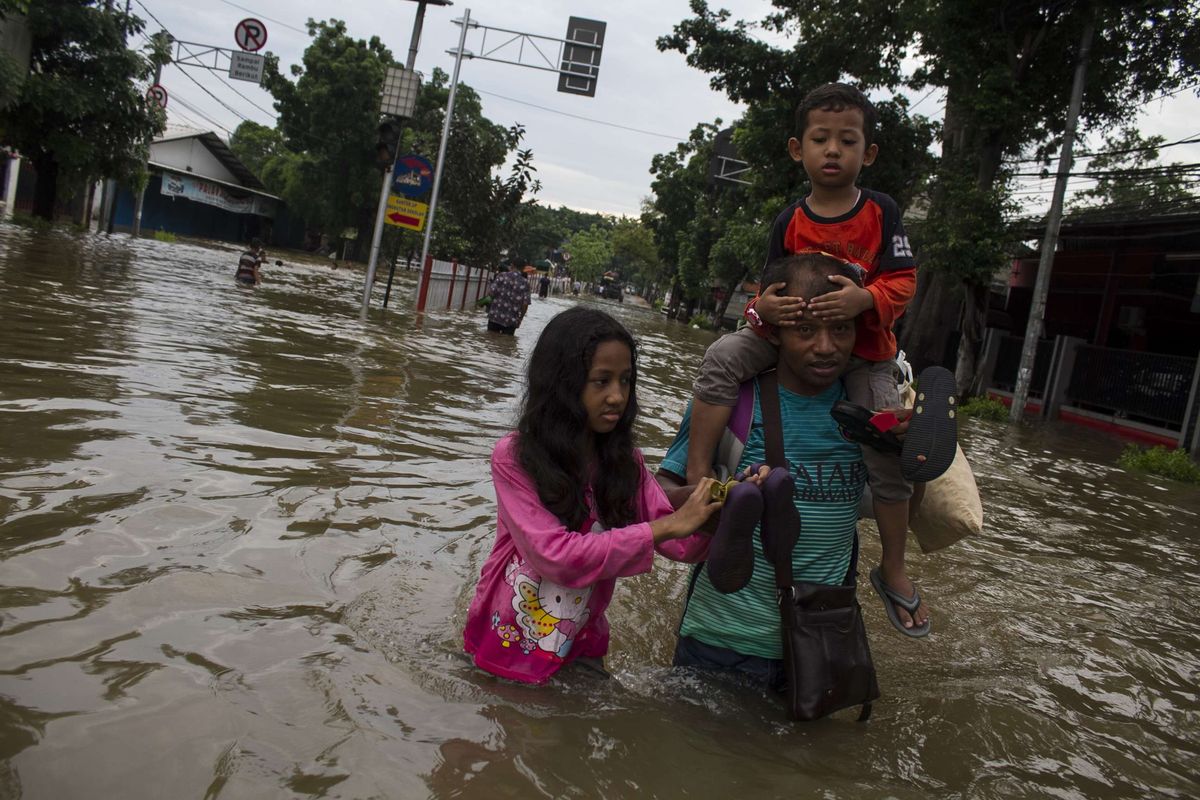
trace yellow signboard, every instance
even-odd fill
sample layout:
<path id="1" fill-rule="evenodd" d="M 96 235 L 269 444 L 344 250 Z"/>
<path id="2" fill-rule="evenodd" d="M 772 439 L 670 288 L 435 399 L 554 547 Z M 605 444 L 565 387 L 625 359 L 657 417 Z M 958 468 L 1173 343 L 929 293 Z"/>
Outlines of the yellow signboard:
<path id="1" fill-rule="evenodd" d="M 399 227 L 419 231 L 423 229 L 428 209 L 427 204 L 396 195 L 389 195 L 385 217 L 385 223 Z"/>

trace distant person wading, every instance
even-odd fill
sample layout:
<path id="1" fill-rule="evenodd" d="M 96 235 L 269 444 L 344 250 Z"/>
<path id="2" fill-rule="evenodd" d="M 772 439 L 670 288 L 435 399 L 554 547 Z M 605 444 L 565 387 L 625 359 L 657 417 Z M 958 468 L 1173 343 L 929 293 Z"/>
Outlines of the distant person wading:
<path id="1" fill-rule="evenodd" d="M 512 335 L 522 322 L 530 302 L 530 289 L 527 281 L 523 274 L 525 263 L 521 258 L 513 258 L 511 270 L 503 265 L 493 279 L 489 292 L 491 299 L 488 309 L 488 331 Z"/>

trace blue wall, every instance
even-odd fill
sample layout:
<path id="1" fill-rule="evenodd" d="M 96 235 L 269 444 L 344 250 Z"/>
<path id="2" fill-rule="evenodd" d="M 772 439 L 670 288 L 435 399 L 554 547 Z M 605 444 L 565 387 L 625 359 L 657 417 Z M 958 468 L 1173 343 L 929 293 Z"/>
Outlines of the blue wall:
<path id="1" fill-rule="evenodd" d="M 161 174 L 152 174 L 145 191 L 143 206 L 142 230 L 147 233 L 160 230 L 180 235 L 234 242 L 244 242 L 256 236 L 263 237 L 264 243 L 297 248 L 303 246 L 304 224 L 287 213 L 281 202 L 278 208 L 280 226 L 270 220 L 251 214 L 239 214 L 183 198 L 167 196 L 161 193 Z M 117 196 L 114 218 L 114 228 L 129 231 L 133 222 L 134 197 L 127 189 L 121 189 Z"/>

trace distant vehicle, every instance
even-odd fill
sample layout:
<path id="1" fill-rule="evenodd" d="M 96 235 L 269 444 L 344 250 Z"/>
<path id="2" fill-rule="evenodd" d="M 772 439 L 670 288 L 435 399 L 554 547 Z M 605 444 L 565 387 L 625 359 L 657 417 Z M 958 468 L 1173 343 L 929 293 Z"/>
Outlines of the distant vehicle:
<path id="1" fill-rule="evenodd" d="M 604 285 L 601 289 L 601 296 L 610 299 L 614 299 L 619 302 L 623 302 L 623 291 L 620 284 L 613 282 Z"/>

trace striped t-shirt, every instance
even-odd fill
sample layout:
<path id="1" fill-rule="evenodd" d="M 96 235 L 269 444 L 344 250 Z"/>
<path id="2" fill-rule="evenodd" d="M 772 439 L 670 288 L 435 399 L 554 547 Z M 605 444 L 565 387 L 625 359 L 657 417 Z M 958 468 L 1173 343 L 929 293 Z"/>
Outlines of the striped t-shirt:
<path id="1" fill-rule="evenodd" d="M 840 381 L 818 396 L 801 396 L 779 386 L 785 456 L 792 466 L 796 487 L 795 503 L 801 517 L 802 531 L 793 553 L 793 579 L 798 581 L 840 585 L 848 571 L 856 529 L 859 502 L 868 477 L 858 444 L 846 441 L 829 412 L 834 402 L 845 395 Z M 679 634 L 746 655 L 782 659 L 780 617 L 776 603 L 774 569 L 762 552 L 761 540 L 756 531 L 754 572 L 747 586 L 731 595 L 717 592 L 704 572 L 698 577 L 687 606 Z M 753 421 L 738 469 L 765 460 L 764 436 L 757 384 Z M 690 407 L 679 432 L 662 462 L 662 468 L 681 475 L 685 474 L 690 423 Z"/>

